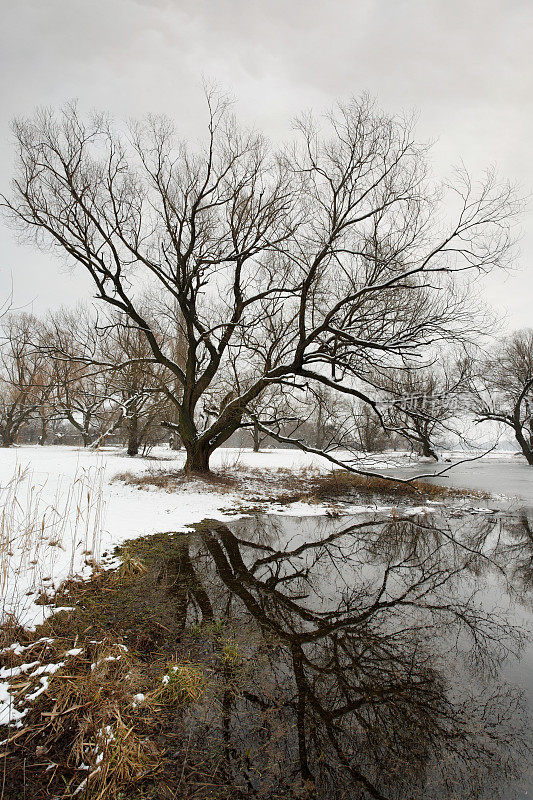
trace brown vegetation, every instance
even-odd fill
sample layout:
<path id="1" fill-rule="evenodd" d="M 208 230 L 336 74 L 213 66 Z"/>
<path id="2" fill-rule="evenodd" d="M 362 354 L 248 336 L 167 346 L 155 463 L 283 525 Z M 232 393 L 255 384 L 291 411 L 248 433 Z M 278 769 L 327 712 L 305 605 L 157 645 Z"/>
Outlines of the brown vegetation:
<path id="1" fill-rule="evenodd" d="M 228 469 L 208 474 L 188 475 L 182 470 L 165 471 L 160 469 L 150 470 L 142 474 L 123 472 L 116 475 L 113 480 L 143 489 L 153 487 L 171 492 L 180 490 L 195 480 L 200 486 L 213 487 L 222 492 L 233 490 L 245 501 L 289 504 L 295 502 L 326 503 L 332 501 L 350 502 L 401 501 L 439 500 L 456 497 L 487 497 L 483 493 L 419 481 L 399 482 L 392 478 L 367 476 L 340 470 L 334 470 L 323 473 L 312 466 L 296 470 L 291 468 L 280 468 L 273 470 L 248 469 L 244 470 Z"/>
<path id="2" fill-rule="evenodd" d="M 5 649 L 0 655 L 0 666 L 14 669 L 11 689 L 28 710 L 21 729 L 11 728 L 0 750 L 0 764 L 3 775 L 2 800 L 40 799 L 78 796 L 95 800 L 166 800 L 170 798 L 245 797 L 225 784 L 224 770 L 215 749 L 196 754 L 187 741 L 183 723 L 189 706 L 205 707 L 204 716 L 216 701 L 217 678 L 236 662 L 230 630 L 219 624 L 184 634 L 173 594 L 159 568 L 172 544 L 171 536 L 154 537 L 145 560 L 134 551 L 126 550 L 121 568 L 98 573 L 88 582 L 67 581 L 52 602 L 76 607 L 74 613 L 57 613 L 32 634 L 11 628 L 4 631 L 4 642 L 19 642 L 24 649 Z M 17 665 L 36 662 L 33 668 L 17 676 Z"/>

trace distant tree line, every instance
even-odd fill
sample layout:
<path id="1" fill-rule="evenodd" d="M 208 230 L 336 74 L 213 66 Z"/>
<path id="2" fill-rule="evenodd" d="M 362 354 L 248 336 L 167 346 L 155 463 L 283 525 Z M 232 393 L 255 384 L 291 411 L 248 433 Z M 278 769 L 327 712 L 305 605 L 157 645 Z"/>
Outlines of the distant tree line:
<path id="1" fill-rule="evenodd" d="M 153 359 L 145 336 L 119 311 L 104 319 L 88 308 L 79 306 L 72 310 L 60 309 L 41 319 L 27 313 L 6 313 L 1 323 L 0 354 L 0 443 L 5 448 L 22 441 L 42 444 L 75 443 L 94 448 L 109 443 L 122 443 L 131 457 L 148 451 L 152 446 L 169 440 L 176 449 L 182 446 L 172 421 L 175 409 L 168 396 L 179 392 L 162 365 Z M 486 354 L 452 359 L 428 367 L 405 369 L 389 375 L 375 409 L 357 399 L 346 397 L 324 385 L 303 387 L 299 392 L 276 386 L 251 408 L 250 420 L 229 444 L 244 445 L 258 451 L 263 447 L 299 443 L 323 453 L 346 451 L 370 453 L 390 449 L 406 449 L 437 460 L 439 448 L 460 435 L 460 422 L 495 422 L 512 431 L 528 463 L 533 464 L 533 330 L 525 328 L 499 340 Z M 232 395 L 225 384 L 208 396 L 200 411 L 207 426 L 221 403 L 229 402 Z M 166 326 L 160 323 L 159 337 L 166 337 L 177 362 L 186 357 L 181 337 L 173 334 L 175 320 L 166 318 Z M 268 435 L 271 428 L 278 438 Z"/>
<path id="2" fill-rule="evenodd" d="M 96 317 L 82 307 L 71 311 L 58 311 L 42 321 L 29 314 L 10 314 L 3 321 L 0 348 L 0 434 L 2 446 L 8 447 L 21 438 L 41 444 L 77 440 L 84 446 L 95 447 L 107 440 L 123 440 L 129 455 L 136 455 L 162 439 L 161 416 L 165 414 L 165 394 L 162 389 L 160 370 L 145 362 L 146 348 L 144 337 L 116 319 L 113 324 L 100 328 Z"/>

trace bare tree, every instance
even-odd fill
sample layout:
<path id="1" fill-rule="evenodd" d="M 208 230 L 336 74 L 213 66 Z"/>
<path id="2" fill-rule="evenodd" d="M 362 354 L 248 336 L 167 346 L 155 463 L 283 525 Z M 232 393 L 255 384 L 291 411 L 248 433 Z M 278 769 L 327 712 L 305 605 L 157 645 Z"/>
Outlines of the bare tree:
<path id="1" fill-rule="evenodd" d="M 377 415 L 369 405 L 364 403 L 360 403 L 353 409 L 354 429 L 355 440 L 358 448 L 367 453 L 374 453 L 383 450 L 387 445 L 389 441 L 386 432 L 382 423 L 383 418 Z"/>
<path id="2" fill-rule="evenodd" d="M 68 421 L 80 434 L 84 446 L 88 446 L 105 433 L 118 428 L 122 420 L 122 416 L 115 400 L 108 365 L 103 363 L 102 348 L 102 338 L 98 330 L 95 316 L 86 308 L 79 306 L 73 311 L 62 309 L 50 316 L 46 324 L 47 332 L 41 341 L 41 348 L 53 370 L 53 387 L 52 402 L 57 414 Z"/>
<path id="3" fill-rule="evenodd" d="M 38 426 L 38 436 L 37 440 L 39 445 L 43 446 L 47 443 L 50 433 L 56 434 L 62 421 L 61 416 L 58 414 L 54 400 L 56 389 L 54 385 L 54 379 L 55 373 L 52 366 L 45 362 L 43 370 L 43 377 L 46 390 L 41 392 L 38 405 L 33 414 L 35 420 Z"/>
<path id="4" fill-rule="evenodd" d="M 476 416 L 479 421 L 492 421 L 500 423 L 511 428 L 528 464 L 533 465 L 533 329 L 522 329 L 501 340 L 487 358 L 479 362 L 476 377 L 473 383 L 473 388 Z"/>
<path id="5" fill-rule="evenodd" d="M 164 367 L 154 362 L 148 342 L 143 332 L 129 322 L 129 318 L 122 315 L 112 315 L 111 322 L 102 329 L 102 348 L 101 357 L 104 368 L 109 368 L 110 372 L 108 380 L 110 393 L 121 414 L 113 430 L 121 427 L 126 433 L 127 454 L 131 456 L 137 455 L 143 443 L 153 428 L 154 424 L 159 424 L 169 402 L 162 388 L 169 389 L 164 380 Z"/>
<path id="6" fill-rule="evenodd" d="M 381 114 L 367 98 L 341 106 L 325 121 L 325 133 L 308 117 L 298 122 L 298 143 L 275 153 L 261 136 L 240 131 L 229 113 L 228 103 L 215 93 L 208 93 L 208 141 L 199 153 L 176 141 L 169 121 L 151 118 L 124 136 L 101 114 L 84 121 L 72 105 L 58 113 L 39 111 L 33 119 L 15 122 L 19 166 L 12 197 L 3 201 L 14 223 L 22 230 L 83 266 L 93 278 L 99 299 L 125 314 L 144 333 L 154 359 L 171 375 L 167 396 L 178 412 L 177 430 L 187 452 L 186 471 L 208 471 L 211 453 L 247 422 L 247 409 L 274 384 L 284 385 L 296 393 L 309 384 L 325 386 L 376 408 L 376 396 L 368 375 L 423 357 L 429 344 L 459 335 L 469 316 L 454 286 L 454 272 L 491 269 L 507 262 L 510 244 L 509 226 L 519 209 L 510 186 L 499 186 L 491 172 L 477 188 L 462 170 L 450 190 L 456 202 L 455 220 L 449 222 L 427 177 L 426 148 L 414 141 L 411 121 Z M 173 356 L 173 347 L 159 334 L 158 323 L 144 313 L 139 285 L 157 287 L 176 316 L 186 353 L 182 363 Z M 220 376 L 235 376 L 229 391 L 219 390 Z M 223 398 L 214 405 L 205 401 L 213 393 Z M 276 426 L 263 426 L 276 439 Z"/>
<path id="7" fill-rule="evenodd" d="M 310 385 L 307 395 L 308 402 L 311 406 L 311 433 L 310 438 L 313 445 L 320 450 L 327 450 L 335 442 L 340 445 L 342 441 L 341 433 L 344 429 L 343 422 L 351 404 L 342 395 L 331 388 L 318 383 L 316 386 Z"/>
<path id="8" fill-rule="evenodd" d="M 2 331 L 2 340 L 0 344 L 0 428 L 1 446 L 6 447 L 13 445 L 20 430 L 41 407 L 48 402 L 50 390 L 49 378 L 43 356 L 36 345 L 39 335 L 39 322 L 30 314 L 10 314 L 3 320 Z"/>
<path id="9" fill-rule="evenodd" d="M 386 403 L 386 411 L 384 415 L 387 419 L 389 427 L 404 437 L 414 445 L 424 457 L 430 457 L 438 461 L 437 447 L 445 434 L 458 434 L 452 423 L 464 410 L 470 379 L 470 361 L 464 357 L 459 359 L 451 357 L 429 367 L 399 370 L 387 380 L 387 391 L 394 398 Z"/>
<path id="10" fill-rule="evenodd" d="M 242 428 L 248 428 L 251 434 L 253 451 L 259 452 L 263 444 L 269 440 L 270 432 L 292 434 L 297 430 L 305 430 L 305 423 L 310 410 L 306 407 L 304 395 L 294 396 L 293 387 L 288 387 L 278 384 L 274 384 L 254 401 L 249 404 L 242 424 Z"/>

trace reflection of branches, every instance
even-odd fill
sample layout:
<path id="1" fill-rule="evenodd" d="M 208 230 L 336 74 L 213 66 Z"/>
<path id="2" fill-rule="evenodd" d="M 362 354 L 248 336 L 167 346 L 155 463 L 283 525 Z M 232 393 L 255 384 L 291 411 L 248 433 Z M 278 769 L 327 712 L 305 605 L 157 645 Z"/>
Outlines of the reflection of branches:
<path id="1" fill-rule="evenodd" d="M 521 633 L 478 606 L 476 590 L 469 587 L 483 564 L 491 565 L 472 547 L 476 537 L 463 536 L 429 517 L 406 517 L 383 521 L 373 518 L 319 531 L 315 540 L 295 541 L 285 548 L 274 546 L 275 535 L 261 524 L 245 539 L 218 522 L 200 527 L 200 540 L 213 562 L 215 586 L 222 580 L 250 652 L 250 683 L 240 695 L 247 708 L 246 719 L 275 710 L 294 732 L 294 752 L 288 734 L 285 743 L 289 757 L 297 756 L 301 779 L 314 782 L 318 797 L 405 798 L 434 780 L 442 792 L 447 779 L 446 761 L 466 785 L 472 772 L 471 797 L 482 790 L 482 774 L 503 765 L 508 755 L 500 753 L 501 745 L 516 747 L 513 729 L 516 700 L 494 684 L 490 693 L 480 685 L 470 693 L 456 685 L 452 692 L 446 676 L 452 665 L 459 677 L 462 662 L 495 678 L 498 659 L 519 647 Z M 239 701 L 223 699 L 225 747 L 229 747 L 231 711 L 238 722 Z M 477 542 L 485 542 L 492 528 L 484 521 Z M 259 640 L 250 632 L 258 625 Z"/>
<path id="2" fill-rule="evenodd" d="M 503 559 L 510 567 L 512 576 L 519 584 L 523 591 L 530 591 L 533 587 L 533 517 L 524 510 L 517 520 L 507 526 L 507 531 L 512 541 L 503 543 L 500 548 Z"/>

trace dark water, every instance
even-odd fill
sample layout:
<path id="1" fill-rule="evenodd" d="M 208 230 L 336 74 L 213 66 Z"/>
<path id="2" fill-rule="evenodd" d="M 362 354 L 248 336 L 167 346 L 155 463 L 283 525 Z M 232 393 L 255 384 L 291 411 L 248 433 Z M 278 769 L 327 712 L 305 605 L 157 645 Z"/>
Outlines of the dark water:
<path id="1" fill-rule="evenodd" d="M 400 511 L 392 516 L 290 518 L 264 515 L 226 525 L 207 522 L 179 542 L 172 569 L 185 627 L 220 630 L 223 670 L 218 711 L 210 710 L 210 731 L 217 730 L 228 778 L 235 783 L 237 796 L 273 798 L 388 798 L 398 800 L 473 798 L 517 800 L 531 796 L 531 777 L 528 738 L 533 655 L 526 636 L 531 627 L 533 519 L 528 512 L 476 515 L 458 509 L 415 516 Z M 191 737 L 205 731 L 200 720 L 191 719 Z"/>

